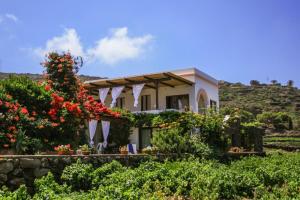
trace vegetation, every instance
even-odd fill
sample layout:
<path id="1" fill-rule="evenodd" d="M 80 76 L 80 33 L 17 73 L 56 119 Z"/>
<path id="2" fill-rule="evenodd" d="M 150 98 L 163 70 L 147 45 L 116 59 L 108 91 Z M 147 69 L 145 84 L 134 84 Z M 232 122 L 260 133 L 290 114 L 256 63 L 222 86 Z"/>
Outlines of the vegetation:
<path id="1" fill-rule="evenodd" d="M 25 77 L 19 77 L 11 76 L 11 78 L 0 80 L 0 149 L 15 149 L 20 153 L 34 153 L 38 151 L 53 150 L 53 147 L 62 144 L 71 144 L 71 146 L 77 146 L 81 143 L 85 143 L 85 120 L 94 119 L 98 119 L 104 116 L 108 116 L 112 118 L 118 118 L 119 114 L 108 109 L 88 94 L 77 77 L 76 74 L 80 66 L 80 60 L 74 58 L 69 54 L 64 54 L 50 53 L 43 65 L 46 69 L 45 82 L 37 82 Z"/>
<path id="2" fill-rule="evenodd" d="M 282 149 L 290 151 L 300 150 L 300 137 L 298 136 L 286 136 L 282 135 L 281 137 L 276 136 L 269 135 L 271 136 L 265 137 L 264 138 L 264 146 L 269 147 L 271 147 L 277 149 Z"/>
<path id="3" fill-rule="evenodd" d="M 79 163 L 74 164 L 66 168 L 62 177 L 64 184 L 58 184 L 51 173 L 35 181 L 34 190 L 37 192 L 31 197 L 28 195 L 24 186 L 13 192 L 3 189 L 0 192 L 0 199 L 7 199 L 173 199 L 263 199 L 299 199 L 300 179 L 299 175 L 300 171 L 300 154 L 295 153 L 291 154 L 276 154 L 264 158 L 258 157 L 250 157 L 235 161 L 230 164 L 222 164 L 215 161 L 190 159 L 186 160 L 160 163 L 153 161 L 146 162 L 141 164 L 135 168 L 127 168 L 114 161 L 94 170 L 90 165 Z"/>
<path id="4" fill-rule="evenodd" d="M 264 112 L 279 112 L 288 113 L 292 119 L 293 123 L 293 128 L 300 130 L 300 89 L 293 86 L 293 81 L 288 81 L 287 85 L 281 85 L 276 82 L 271 84 L 262 84 L 257 81 L 252 80 L 250 86 L 239 83 L 231 83 L 223 81 L 220 82 L 220 107 L 237 107 L 250 112 L 255 116 Z"/>

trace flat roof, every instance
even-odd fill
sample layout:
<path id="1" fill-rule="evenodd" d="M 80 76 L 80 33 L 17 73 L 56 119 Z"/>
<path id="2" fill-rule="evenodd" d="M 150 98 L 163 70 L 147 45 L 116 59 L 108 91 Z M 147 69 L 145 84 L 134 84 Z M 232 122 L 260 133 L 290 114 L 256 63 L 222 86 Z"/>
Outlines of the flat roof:
<path id="1" fill-rule="evenodd" d="M 179 76 L 184 76 L 182 77 L 186 76 L 193 75 L 205 80 L 215 85 L 218 85 L 218 80 L 194 67 L 189 67 L 191 68 L 188 68 L 176 70 L 170 71 L 173 73 Z"/>

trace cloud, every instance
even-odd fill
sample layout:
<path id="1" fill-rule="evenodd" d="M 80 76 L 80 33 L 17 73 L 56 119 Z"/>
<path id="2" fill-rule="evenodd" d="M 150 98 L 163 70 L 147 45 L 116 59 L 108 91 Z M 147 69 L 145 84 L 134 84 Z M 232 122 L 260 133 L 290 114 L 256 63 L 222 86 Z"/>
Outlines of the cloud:
<path id="1" fill-rule="evenodd" d="M 33 49 L 33 52 L 37 55 L 41 57 L 43 57 L 48 53 L 52 51 L 61 52 L 69 52 L 74 55 L 77 56 L 84 56 L 84 53 L 82 45 L 80 41 L 80 39 L 75 29 L 69 28 L 71 29 L 65 29 L 64 33 L 60 36 L 52 37 L 54 38 L 50 39 L 46 42 L 46 46 L 43 48 L 37 48 Z"/>
<path id="2" fill-rule="evenodd" d="M 16 23 L 20 20 L 13 14 L 7 13 L 8 14 L 0 15 L 0 23 L 4 22 L 5 21 L 12 21 Z"/>
<path id="3" fill-rule="evenodd" d="M 15 22 L 18 22 L 19 20 L 14 14 L 10 14 L 9 13 L 5 14 L 5 16 L 6 18 L 11 20 Z"/>
<path id="4" fill-rule="evenodd" d="M 85 50 L 75 29 L 72 28 L 66 29 L 62 35 L 54 37 L 48 40 L 44 48 L 38 47 L 39 48 L 30 49 L 36 55 L 43 57 L 48 53 L 52 51 L 60 52 L 64 52 L 68 51 L 72 54 L 76 56 L 83 56 L 88 63 L 99 62 L 112 65 L 125 60 L 138 58 L 146 49 L 146 45 L 152 40 L 153 36 L 149 34 L 143 36 L 137 37 L 129 37 L 127 26 L 122 28 L 112 29 L 110 36 L 105 37 L 98 40 L 95 45 Z"/>
<path id="5" fill-rule="evenodd" d="M 137 58 L 143 53 L 145 49 L 145 45 L 147 44 L 152 40 L 153 36 L 149 34 L 139 37 L 128 37 L 128 31 L 127 27 L 120 28 L 113 29 L 110 37 L 105 37 L 101 39 L 96 42 L 96 46 L 87 50 L 87 54 L 89 58 L 93 61 L 100 61 L 107 64 L 111 64 L 111 65 L 124 60 Z"/>

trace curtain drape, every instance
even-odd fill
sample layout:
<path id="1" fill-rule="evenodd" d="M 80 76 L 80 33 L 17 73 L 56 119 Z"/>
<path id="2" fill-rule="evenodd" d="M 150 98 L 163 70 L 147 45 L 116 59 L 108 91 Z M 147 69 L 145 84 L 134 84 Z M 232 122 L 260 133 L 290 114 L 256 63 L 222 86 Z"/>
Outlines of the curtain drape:
<path id="1" fill-rule="evenodd" d="M 110 88 L 103 88 L 99 89 L 99 98 L 102 104 L 105 104 L 105 100 L 109 91 Z"/>
<path id="2" fill-rule="evenodd" d="M 138 103 L 138 100 L 141 92 L 145 84 L 137 84 L 132 86 L 133 90 L 134 102 L 134 107 L 137 107 Z"/>
<path id="3" fill-rule="evenodd" d="M 124 88 L 124 86 L 121 86 L 117 87 L 113 87 L 111 92 L 112 94 L 112 101 L 110 107 L 114 107 L 116 103 L 116 101 L 119 96 Z"/>
<path id="4" fill-rule="evenodd" d="M 95 135 L 97 126 L 97 122 L 99 121 L 96 120 L 90 120 L 89 123 L 89 131 L 90 141 L 90 145 L 93 146 L 94 144 L 93 139 Z"/>
<path id="5" fill-rule="evenodd" d="M 105 148 L 107 145 L 107 140 L 109 133 L 110 125 L 110 121 L 101 121 L 102 125 L 103 139 L 104 137 L 103 147 Z"/>

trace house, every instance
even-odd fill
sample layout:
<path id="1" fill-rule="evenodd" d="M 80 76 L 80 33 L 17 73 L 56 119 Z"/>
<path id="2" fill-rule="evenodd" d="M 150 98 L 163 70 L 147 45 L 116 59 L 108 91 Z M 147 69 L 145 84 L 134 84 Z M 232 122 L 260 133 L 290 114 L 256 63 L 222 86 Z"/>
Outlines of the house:
<path id="1" fill-rule="evenodd" d="M 201 71 L 196 68 L 189 68 L 185 69 L 163 72 L 115 78 L 86 81 L 85 86 L 91 94 L 99 96 L 99 97 L 106 106 L 114 106 L 126 109 L 135 112 L 145 112 L 158 113 L 166 110 L 191 111 L 200 113 L 204 113 L 207 108 L 218 109 L 219 107 L 218 85 L 218 81 L 214 78 Z M 131 143 L 135 143 L 139 149 L 149 146 L 152 133 L 151 128 L 144 128 L 142 129 L 134 129 L 130 139 Z"/>

